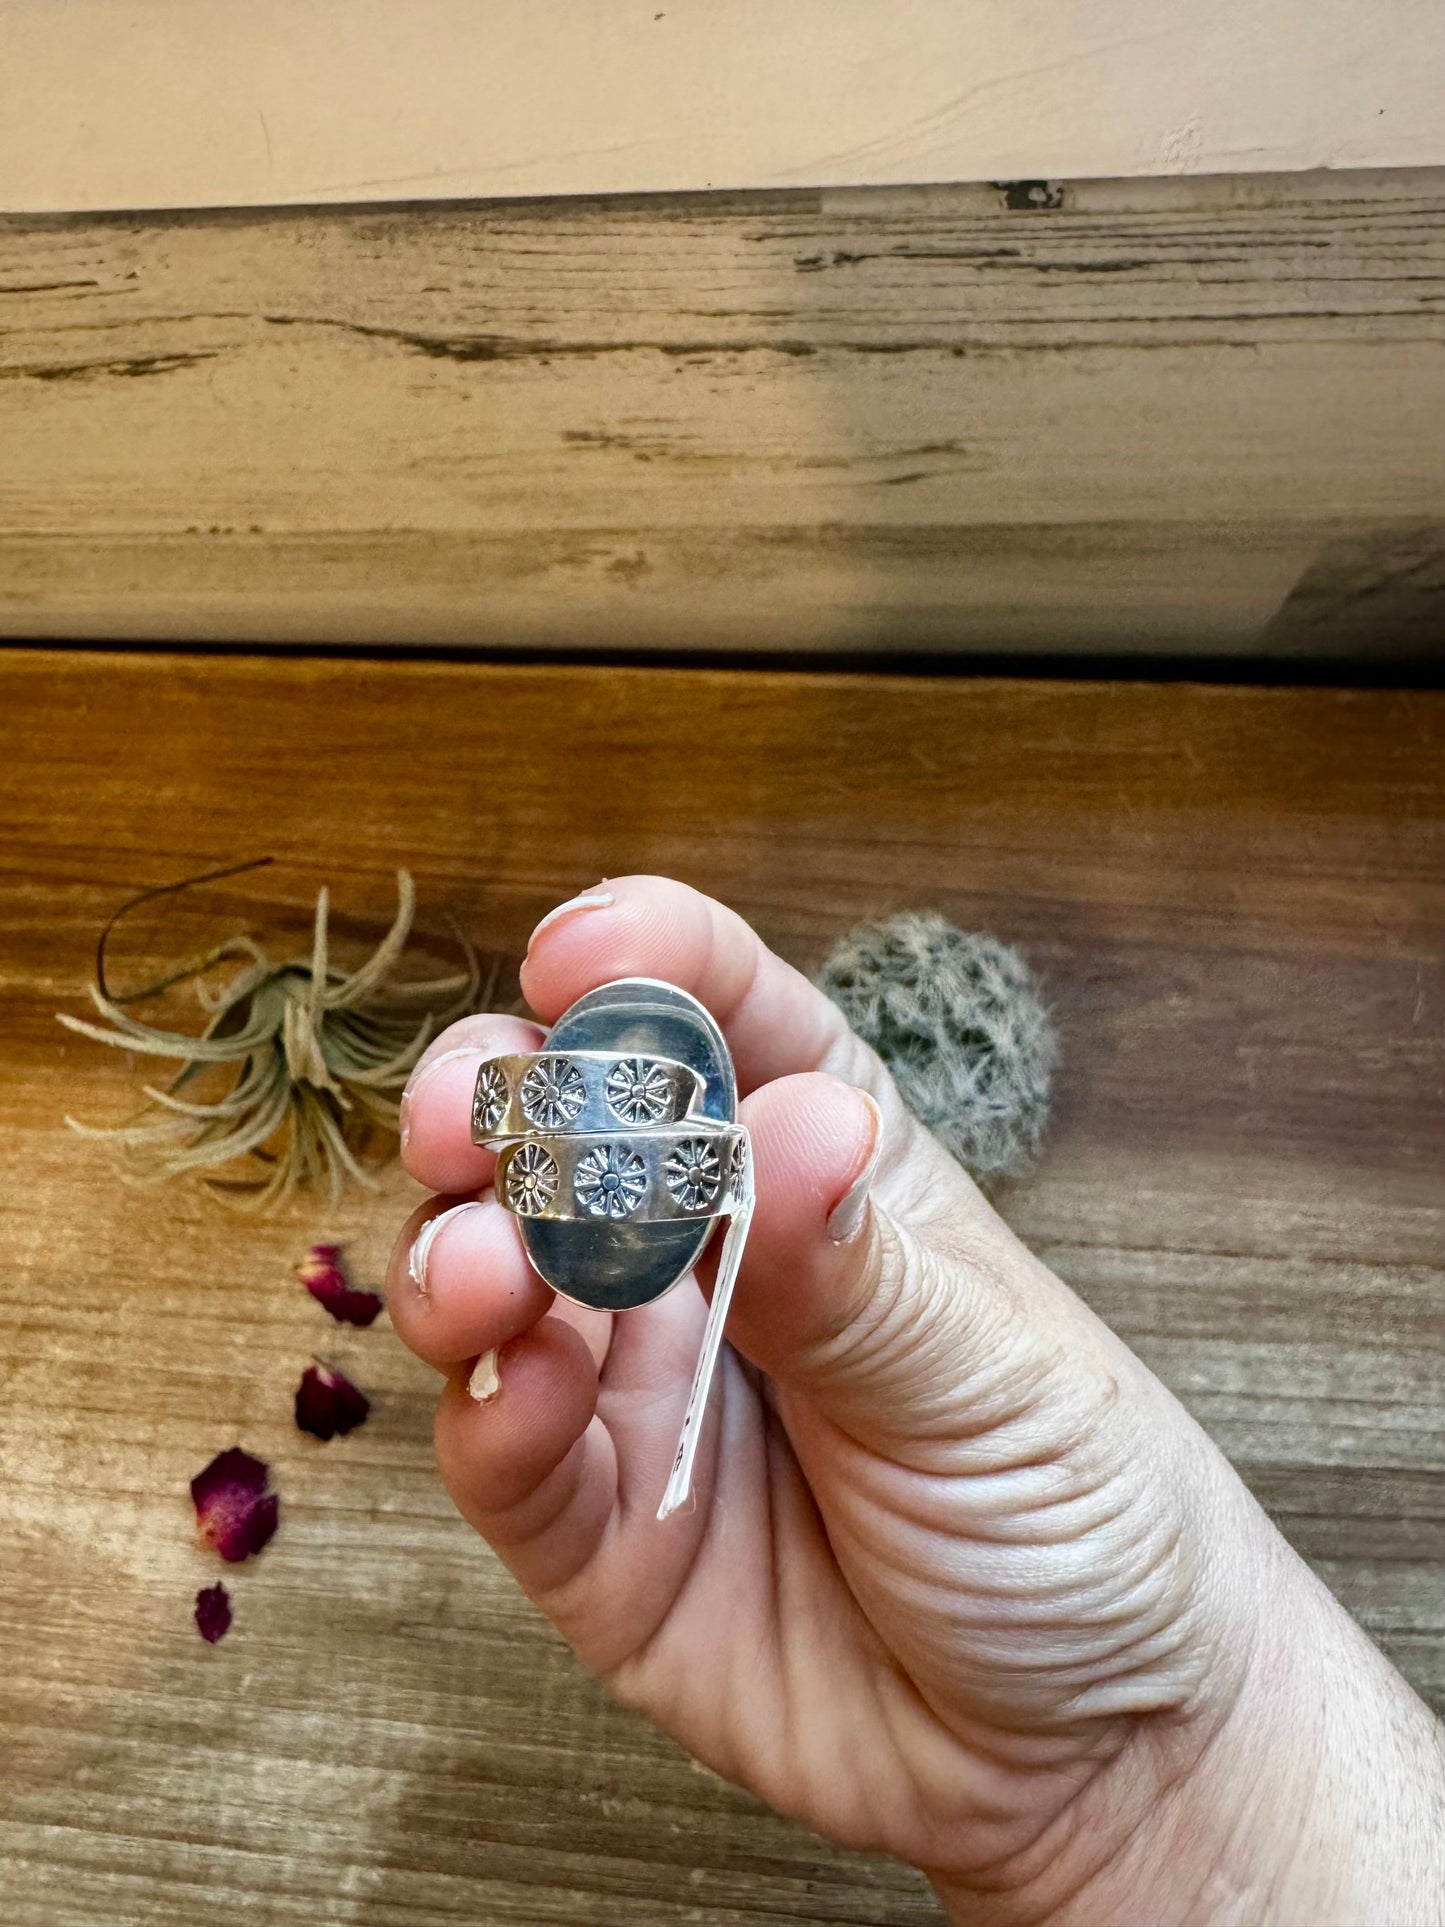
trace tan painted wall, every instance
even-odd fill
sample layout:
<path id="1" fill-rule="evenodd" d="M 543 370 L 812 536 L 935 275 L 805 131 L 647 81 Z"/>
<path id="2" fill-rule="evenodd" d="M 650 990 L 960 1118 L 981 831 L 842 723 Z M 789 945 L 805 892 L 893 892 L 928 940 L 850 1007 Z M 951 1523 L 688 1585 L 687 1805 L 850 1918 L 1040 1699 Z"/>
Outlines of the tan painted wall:
<path id="1" fill-rule="evenodd" d="M 6 211 L 232 205 L 1059 177 L 1064 179 L 1445 163 L 1445 4 L 1432 0 L 862 0 L 268 0 L 0 0 L 0 208 Z"/>

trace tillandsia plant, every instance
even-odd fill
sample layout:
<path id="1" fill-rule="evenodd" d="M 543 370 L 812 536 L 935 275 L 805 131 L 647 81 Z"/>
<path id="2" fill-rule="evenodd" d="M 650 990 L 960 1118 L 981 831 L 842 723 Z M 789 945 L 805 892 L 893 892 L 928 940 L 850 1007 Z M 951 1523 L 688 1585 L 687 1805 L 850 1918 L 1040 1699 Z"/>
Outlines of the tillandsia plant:
<path id="1" fill-rule="evenodd" d="M 324 1184 L 335 1202 L 349 1179 L 365 1186 L 375 1182 L 362 1159 L 375 1133 L 396 1137 L 400 1095 L 410 1071 L 433 1034 L 477 1005 L 481 976 L 476 952 L 459 931 L 464 967 L 453 973 L 401 980 L 395 975 L 410 937 L 415 908 L 414 881 L 398 871 L 398 912 L 388 933 L 365 963 L 347 973 L 330 962 L 327 889 L 318 895 L 310 957 L 277 962 L 251 936 L 232 937 L 153 982 L 119 996 L 110 992 L 105 977 L 105 942 L 118 917 L 142 902 L 188 885 L 144 893 L 112 918 L 97 947 L 97 981 L 90 994 L 105 1024 L 60 1014 L 61 1024 L 103 1044 L 180 1062 L 166 1087 L 144 1086 L 147 1103 L 137 1118 L 118 1126 L 96 1127 L 66 1119 L 78 1133 L 118 1145 L 130 1180 L 150 1183 L 195 1171 L 231 1201 L 262 1212 L 276 1207 L 301 1184 Z M 209 1019 L 199 1035 L 153 1027 L 132 1014 L 130 1007 L 190 981 Z M 191 1087 L 217 1067 L 233 1072 L 229 1087 L 210 1100 L 197 1097 Z M 211 991 L 200 979 L 231 961 L 239 966 L 219 990 Z M 262 1166 L 257 1177 L 214 1175 L 239 1159 Z M 256 866 L 250 864 L 191 880 L 206 883 Z"/>

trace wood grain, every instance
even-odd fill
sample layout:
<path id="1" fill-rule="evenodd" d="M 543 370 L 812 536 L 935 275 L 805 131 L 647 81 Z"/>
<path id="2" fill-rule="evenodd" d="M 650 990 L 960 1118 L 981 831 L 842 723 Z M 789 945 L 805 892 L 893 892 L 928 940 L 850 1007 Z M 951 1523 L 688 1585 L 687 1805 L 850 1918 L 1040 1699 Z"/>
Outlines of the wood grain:
<path id="1" fill-rule="evenodd" d="M 1143 652 L 1439 658 L 1445 643 L 1445 175 L 1071 185 L 1048 207 L 991 188 L 0 222 L 0 634 L 22 637 L 755 650 Z"/>
<path id="2" fill-rule="evenodd" d="M 1092 0 L 1086 7 L 978 0 L 771 0 L 550 0 L 409 0 L 403 13 L 384 0 L 212 0 L 132 0 L 122 11 L 109 0 L 10 1 L 0 12 L 0 208 L 223 206 L 442 196 L 494 196 L 1416 165 L 1445 162 L 1445 16 L 1426 0 L 1210 0 Z"/>
<path id="3" fill-rule="evenodd" d="M 267 660 L 14 653 L 0 656 L 0 1153 L 6 1265 L 0 1279 L 0 1743 L 6 1763 L 0 1854 L 6 1927 L 191 1927 L 211 1917 L 294 1927 L 639 1927 L 787 1922 L 903 1927 L 936 1917 L 912 1874 L 832 1853 L 689 1765 L 588 1681 L 451 1512 L 430 1462 L 431 1381 L 381 1326 L 362 1334 L 329 1326 L 290 1275 L 302 1247 L 324 1233 L 346 1239 L 362 1277 L 375 1279 L 412 1190 L 396 1176 L 379 1197 L 251 1226 L 186 1189 L 134 1193 L 61 1120 L 123 1115 L 138 1074 L 53 1023 L 82 999 L 98 926 L 132 890 L 268 851 L 278 866 L 175 902 L 173 929 L 137 917 L 113 954 L 121 976 L 208 935 L 248 927 L 302 939 L 313 891 L 327 880 L 358 946 L 386 919 L 396 863 L 415 870 L 433 936 L 451 910 L 485 943 L 516 955 L 539 911 L 602 874 L 662 869 L 719 893 L 804 965 L 855 919 L 921 905 L 1022 943 L 1046 977 L 1067 1048 L 1054 1132 L 1039 1172 L 1002 1199 L 1013 1222 L 1166 1378 L 1236 1462 L 1291 1538 L 1432 1702 L 1445 1706 L 1445 1132 L 1445 699 L 1439 695 Z M 240 1441 L 272 1461 L 283 1497 L 283 1529 L 261 1560 L 232 1574 L 237 1626 L 208 1650 L 189 1623 L 192 1594 L 215 1570 L 194 1545 L 186 1480 L 216 1449 Z M 323 1448 L 294 1430 L 290 1393 L 314 1352 L 342 1364 L 376 1399 L 363 1430 Z"/>

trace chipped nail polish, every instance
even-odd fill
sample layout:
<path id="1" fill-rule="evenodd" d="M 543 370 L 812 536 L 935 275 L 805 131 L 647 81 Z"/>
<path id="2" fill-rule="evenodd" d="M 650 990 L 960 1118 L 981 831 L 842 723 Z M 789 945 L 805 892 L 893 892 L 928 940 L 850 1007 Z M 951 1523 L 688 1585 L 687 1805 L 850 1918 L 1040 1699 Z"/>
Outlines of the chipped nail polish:
<path id="1" fill-rule="evenodd" d="M 408 1275 L 421 1296 L 427 1296 L 426 1266 L 431 1246 L 442 1227 L 459 1215 L 476 1208 L 476 1200 L 467 1200 L 436 1215 L 425 1223 L 414 1242 L 408 1257 Z"/>
<path id="2" fill-rule="evenodd" d="M 497 1351 L 493 1349 L 479 1355 L 468 1381 L 468 1393 L 479 1404 L 487 1402 L 500 1391 L 500 1382 L 497 1364 Z"/>
<path id="3" fill-rule="evenodd" d="M 835 1243 L 847 1243 L 857 1236 L 865 1221 L 868 1201 L 880 1158 L 882 1145 L 882 1117 L 878 1105 L 869 1093 L 859 1090 L 858 1094 L 872 1114 L 873 1124 L 872 1145 L 864 1167 L 847 1191 L 833 1208 L 826 1222 L 827 1235 Z"/>
<path id="4" fill-rule="evenodd" d="M 410 1101 L 440 1067 L 448 1063 L 464 1058 L 472 1058 L 479 1064 L 487 1054 L 479 1045 L 456 1047 L 422 1063 L 414 1069 L 404 1089 L 400 1102 L 403 1142 L 404 1146 L 407 1127 L 407 1112 Z"/>
<path id="5" fill-rule="evenodd" d="M 609 889 L 599 887 L 579 894 L 557 906 L 543 916 L 534 928 L 528 947 L 529 952 L 540 934 L 552 925 L 573 913 L 589 909 L 610 907 L 615 901 L 615 897 Z"/>

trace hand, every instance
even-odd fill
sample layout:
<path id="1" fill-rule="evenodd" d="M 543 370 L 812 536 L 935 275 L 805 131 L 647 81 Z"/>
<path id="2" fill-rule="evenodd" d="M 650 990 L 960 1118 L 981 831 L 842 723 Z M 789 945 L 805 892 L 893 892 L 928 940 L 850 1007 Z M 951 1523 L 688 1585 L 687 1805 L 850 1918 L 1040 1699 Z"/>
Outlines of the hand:
<path id="1" fill-rule="evenodd" d="M 439 1465 L 455 1501 L 589 1666 L 701 1760 L 837 1842 L 896 1854 L 924 1869 L 961 1920 L 1251 1920 L 1424 1919 L 1440 1835 L 1428 1827 L 1435 1740 L 1430 1717 L 1278 1538 L 1215 1448 L 1129 1350 L 1015 1239 L 962 1171 L 903 1106 L 887 1072 L 822 995 L 725 909 L 675 882 L 638 876 L 611 883 L 542 921 L 523 969 L 524 994 L 549 1023 L 586 990 L 623 975 L 662 977 L 694 992 L 721 1022 L 733 1052 L 754 1153 L 758 1205 L 697 1466 L 695 1506 L 656 1522 L 703 1325 L 703 1287 L 689 1280 L 655 1305 L 614 1317 L 557 1301 L 525 1260 L 515 1223 L 486 1192 L 495 1159 L 469 1142 L 471 1091 L 483 1056 L 538 1047 L 535 1025 L 500 1014 L 463 1020 L 427 1051 L 404 1102 L 404 1158 L 415 1177 L 442 1194 L 405 1227 L 388 1278 L 393 1321 L 406 1344 L 449 1376 L 436 1418 Z M 1424 1844 L 1376 1864 L 1402 1824 Z M 1394 1778 L 1371 1762 L 1366 1729 L 1377 1730 Z"/>

